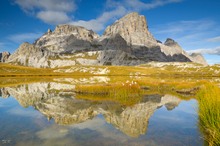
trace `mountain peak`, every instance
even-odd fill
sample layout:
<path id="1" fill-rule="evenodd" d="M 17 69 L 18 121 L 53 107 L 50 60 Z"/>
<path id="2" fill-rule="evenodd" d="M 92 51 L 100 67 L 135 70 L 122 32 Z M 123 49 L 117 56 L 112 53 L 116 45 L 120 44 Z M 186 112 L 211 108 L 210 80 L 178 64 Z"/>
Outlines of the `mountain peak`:
<path id="1" fill-rule="evenodd" d="M 178 43 L 172 39 L 171 38 L 167 38 L 164 44 L 164 45 L 169 46 L 178 45 Z"/>
<path id="2" fill-rule="evenodd" d="M 181 46 L 174 40 L 170 38 L 167 38 L 165 42 L 164 41 L 164 45 L 172 48 L 175 49 L 176 53 L 178 53 L 179 51 L 179 53 L 183 52 L 183 50 Z"/>
<path id="3" fill-rule="evenodd" d="M 78 26 L 67 24 L 63 24 L 61 25 L 57 25 L 54 31 L 54 32 L 59 33 L 63 33 L 67 34 L 70 33 L 75 32 L 80 29 L 84 29 L 83 30 L 86 28 L 79 26 Z"/>
<path id="4" fill-rule="evenodd" d="M 208 64 L 204 58 L 201 53 L 193 53 L 189 55 L 192 57 L 192 61 L 200 64 L 207 65 L 208 65 Z"/>
<path id="5" fill-rule="evenodd" d="M 141 17 L 144 19 L 146 18 L 144 16 L 139 14 L 140 13 L 134 12 L 132 12 L 128 14 L 121 18 L 120 20 L 125 19 L 130 20 L 128 19 L 132 19 L 132 20 L 136 18 L 137 20 L 140 16 Z"/>
<path id="6" fill-rule="evenodd" d="M 107 28 L 104 33 L 104 36 L 113 36 L 117 34 L 120 34 L 126 41 L 129 45 L 149 46 L 150 46 L 154 43 L 155 45 L 156 41 L 150 32 L 149 33 L 147 22 L 145 17 L 135 12 L 134 12 L 126 15 L 122 18 L 118 20 L 112 25 L 107 27 Z"/>
<path id="7" fill-rule="evenodd" d="M 55 34 L 62 34 L 66 35 L 71 34 L 75 35 L 76 37 L 78 36 L 83 38 L 81 39 L 92 39 L 90 38 L 92 34 L 95 38 L 98 38 L 99 37 L 98 34 L 97 34 L 91 30 L 87 30 L 87 29 L 81 26 L 77 26 L 69 24 L 63 24 L 61 25 L 57 25 L 54 31 Z"/>

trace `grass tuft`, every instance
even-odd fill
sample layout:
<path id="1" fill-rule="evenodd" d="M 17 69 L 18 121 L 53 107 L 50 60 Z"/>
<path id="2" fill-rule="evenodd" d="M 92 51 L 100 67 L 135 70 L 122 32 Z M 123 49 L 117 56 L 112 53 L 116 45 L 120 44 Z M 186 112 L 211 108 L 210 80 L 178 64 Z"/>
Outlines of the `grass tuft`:
<path id="1" fill-rule="evenodd" d="M 197 96 L 198 96 L 199 108 L 199 112 L 198 110 L 199 116 L 199 123 L 202 130 L 204 134 L 204 137 L 207 142 L 209 146 L 219 146 L 220 144 L 220 88 L 216 85 L 210 83 L 206 83 L 199 92 Z"/>

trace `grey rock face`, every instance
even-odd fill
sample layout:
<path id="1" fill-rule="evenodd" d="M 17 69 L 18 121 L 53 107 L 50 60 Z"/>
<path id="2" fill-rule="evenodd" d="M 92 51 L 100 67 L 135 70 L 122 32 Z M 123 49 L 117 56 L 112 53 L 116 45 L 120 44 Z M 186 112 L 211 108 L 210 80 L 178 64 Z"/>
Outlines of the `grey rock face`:
<path id="1" fill-rule="evenodd" d="M 104 33 L 104 36 L 112 36 L 118 34 L 120 34 L 128 44 L 129 45 L 133 45 L 146 46 L 150 47 L 155 45 L 157 42 L 149 31 L 145 17 L 140 15 L 137 13 L 131 13 L 129 14 L 117 21 L 112 25 L 107 27 L 107 28 Z"/>
<path id="2" fill-rule="evenodd" d="M 15 64 L 28 66 L 41 67 L 48 64 L 47 60 L 48 56 L 50 56 L 54 54 L 46 50 L 38 48 L 31 44 L 27 43 L 22 43 L 24 44 L 21 44 L 14 54 L 13 54 L 8 58 L 7 62 L 9 63 L 13 63 Z"/>
<path id="3" fill-rule="evenodd" d="M 100 36 L 91 30 L 88 30 L 82 27 L 70 25 L 58 25 L 53 32 L 49 30 L 48 31 L 47 33 L 46 33 L 34 43 L 35 46 L 42 49 L 43 48 L 48 50 L 52 52 L 59 53 L 68 51 L 79 50 L 89 49 L 90 48 L 90 44 L 93 40 L 98 38 Z"/>
<path id="4" fill-rule="evenodd" d="M 197 53 L 193 53 L 189 56 L 191 56 L 193 62 L 200 63 L 198 64 L 208 65 L 208 64 L 202 55 L 203 54 Z"/>
<path id="5" fill-rule="evenodd" d="M 140 15 L 137 13 L 130 13 L 117 21 L 106 29 L 103 36 L 100 36 L 91 30 L 88 30 L 80 26 L 66 25 L 58 25 L 54 31 L 49 30 L 32 45 L 32 44 L 25 43 L 19 47 L 17 51 L 10 57 L 7 62 L 23 65 L 37 67 L 49 67 L 51 68 L 64 66 L 79 65 L 138 65 L 152 61 L 165 62 L 198 62 L 198 61 L 191 56 L 190 56 L 182 49 L 178 43 L 171 39 L 167 39 L 165 43 L 163 44 L 155 39 L 149 31 L 145 17 Z M 199 62 L 199 63 L 205 64 L 203 62 Z"/>
<path id="6" fill-rule="evenodd" d="M 181 47 L 177 42 L 170 38 L 167 38 L 167 39 L 164 44 L 164 45 L 169 47 L 169 51 L 168 49 L 169 53 L 176 54 L 183 54 L 187 56 L 188 57 L 190 57 L 186 55 L 188 55 Z M 166 48 L 165 46 L 164 48 Z"/>
<path id="7" fill-rule="evenodd" d="M 10 95 L 6 89 L 5 88 L 1 88 L 0 91 L 0 97 L 4 98 L 8 98 Z"/>
<path id="8" fill-rule="evenodd" d="M 0 62 L 6 62 L 6 61 L 9 57 L 11 54 L 8 52 L 4 52 L 0 53 Z"/>

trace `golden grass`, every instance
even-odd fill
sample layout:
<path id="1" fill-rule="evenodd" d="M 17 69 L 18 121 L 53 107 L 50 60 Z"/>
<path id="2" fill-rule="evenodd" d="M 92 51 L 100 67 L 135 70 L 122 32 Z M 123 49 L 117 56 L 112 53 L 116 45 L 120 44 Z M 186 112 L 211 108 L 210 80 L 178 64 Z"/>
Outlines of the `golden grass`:
<path id="1" fill-rule="evenodd" d="M 21 85 L 33 83 L 38 82 L 48 82 L 53 81 L 54 77 L 47 76 L 39 77 L 23 76 L 19 77 L 15 76 L 16 77 L 0 77 L 0 87 L 8 87 Z"/>
<path id="2" fill-rule="evenodd" d="M 197 96 L 199 104 L 199 112 L 198 110 L 199 116 L 199 121 L 201 128 L 204 133 L 205 140 L 206 140 L 209 146 L 219 146 L 220 144 L 220 88 L 214 84 L 208 83 L 207 83 L 203 85 L 202 90 L 201 89 Z"/>
<path id="3" fill-rule="evenodd" d="M 77 91 L 76 97 L 82 99 L 86 99 L 98 101 L 101 100 L 105 100 L 117 102 L 123 105 L 132 105 L 138 102 L 141 98 L 141 89 L 139 85 L 135 82 L 125 82 L 127 83 L 123 83 L 105 84 L 85 85 L 77 85 L 75 90 Z"/>
<path id="4" fill-rule="evenodd" d="M 48 68 L 39 68 L 27 67 L 15 65 L 0 63 L 0 76 L 18 76 L 25 75 L 40 76 L 38 75 L 45 76 L 62 76 L 91 75 L 112 76 L 142 76 L 163 77 L 218 77 L 220 76 L 220 72 L 217 71 L 220 70 L 219 66 L 215 66 L 209 67 L 209 66 L 196 69 L 197 68 L 189 68 L 181 69 L 177 67 L 179 66 L 171 66 L 173 65 L 162 67 L 152 67 L 148 65 L 136 66 L 85 66 L 79 65 L 63 67 L 56 68 L 52 69 Z M 109 70 L 109 72 L 105 74 L 92 73 L 90 69 L 92 68 L 96 70 L 107 68 L 105 69 Z M 66 73 L 65 71 L 73 67 L 76 68 L 83 68 L 83 67 L 88 69 L 87 71 L 79 70 Z M 60 69 L 64 71 L 65 72 L 54 72 Z"/>
<path id="5" fill-rule="evenodd" d="M 26 75 L 26 76 L 28 75 L 32 76 L 30 75 L 51 75 L 53 74 L 52 69 L 35 68 L 31 67 L 21 66 L 8 64 L 4 63 L 0 63 L 0 76 L 11 76 L 15 75 L 19 76 Z"/>
<path id="6" fill-rule="evenodd" d="M 130 105 L 135 104 L 142 99 L 143 95 L 152 94 L 158 94 L 162 95 L 169 94 L 176 96 L 184 100 L 190 100 L 190 99 L 195 97 L 195 95 L 199 88 L 202 82 L 188 82 L 184 81 L 180 82 L 174 82 L 174 78 L 173 80 L 169 79 L 170 81 L 171 82 L 166 82 L 156 79 L 151 78 L 143 79 L 125 80 L 129 78 L 124 78 L 124 80 L 116 81 L 106 84 L 96 84 L 76 85 L 76 97 L 78 98 L 98 101 L 105 100 L 109 100 L 118 102 L 124 105 Z"/>

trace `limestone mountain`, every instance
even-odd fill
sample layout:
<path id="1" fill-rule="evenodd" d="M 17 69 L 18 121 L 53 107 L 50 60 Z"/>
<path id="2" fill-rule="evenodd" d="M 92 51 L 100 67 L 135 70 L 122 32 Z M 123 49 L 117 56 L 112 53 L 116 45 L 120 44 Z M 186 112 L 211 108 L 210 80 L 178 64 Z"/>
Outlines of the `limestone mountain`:
<path id="1" fill-rule="evenodd" d="M 163 62 L 196 62 L 201 64 L 205 64 L 203 59 L 198 60 L 188 54 L 173 40 L 169 39 L 163 44 L 159 41 L 155 39 L 148 29 L 146 18 L 134 12 L 129 14 L 118 20 L 112 25 L 107 27 L 102 36 L 100 36 L 94 32 L 83 27 L 70 25 L 66 24 L 57 26 L 54 31 L 49 30 L 32 44 L 25 43 L 20 46 L 14 54 L 10 56 L 7 62 L 9 63 L 37 67 L 48 67 L 52 68 L 57 67 L 75 65 L 138 65 L 152 61 Z"/>
<path id="2" fill-rule="evenodd" d="M 201 63 L 205 65 L 209 65 L 208 64 L 205 59 L 202 55 L 203 54 L 197 53 L 193 53 L 189 55 L 191 56 L 193 62 Z"/>
<path id="3" fill-rule="evenodd" d="M 118 21 L 115 22 L 112 26 L 108 26 L 104 33 L 104 36 L 110 36 L 110 37 L 118 34 L 122 36 L 122 38 L 128 43 L 126 44 L 130 45 L 146 46 L 150 47 L 155 45 L 156 41 L 155 39 L 150 32 L 149 32 L 147 23 L 145 17 L 140 15 L 137 13 L 131 13 L 122 18 Z"/>
<path id="4" fill-rule="evenodd" d="M 6 62 L 6 61 L 9 57 L 11 54 L 8 52 L 4 52 L 0 53 L 0 62 Z"/>

